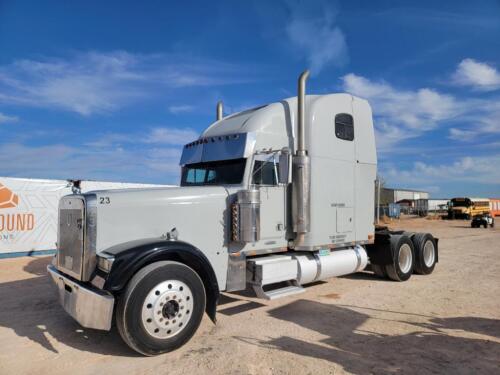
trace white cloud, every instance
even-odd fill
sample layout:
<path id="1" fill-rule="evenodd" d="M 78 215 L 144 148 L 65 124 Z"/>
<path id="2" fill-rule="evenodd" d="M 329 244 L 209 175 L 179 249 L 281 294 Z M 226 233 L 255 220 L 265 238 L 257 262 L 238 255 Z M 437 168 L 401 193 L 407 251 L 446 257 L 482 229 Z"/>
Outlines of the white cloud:
<path id="1" fill-rule="evenodd" d="M 122 144 L 133 143 L 141 142 L 139 141 L 144 138 L 140 134 L 136 134 L 130 133 L 129 134 L 123 133 L 105 133 L 99 135 L 94 141 L 86 142 L 84 146 L 101 148 L 106 147 L 121 147 Z"/>
<path id="2" fill-rule="evenodd" d="M 457 141 L 470 141 L 482 135 L 500 133 L 500 98 L 458 98 L 452 95 L 439 92 L 431 88 L 422 88 L 414 90 L 404 90 L 398 89 L 386 82 L 379 82 L 351 73 L 342 77 L 343 90 L 369 100 L 374 113 L 377 144 L 378 149 L 383 152 L 389 152 L 406 140 L 418 137 L 427 132 L 432 131 L 439 126 L 443 127 L 450 126 L 448 138 Z"/>
<path id="3" fill-rule="evenodd" d="M 189 128 L 185 129 L 169 128 L 161 127 L 163 128 L 155 128 L 146 136 L 145 141 L 147 143 L 153 143 L 175 145 L 183 145 L 199 138 L 199 133 Z"/>
<path id="4" fill-rule="evenodd" d="M 188 113 L 194 111 L 195 107 L 191 105 L 173 105 L 168 107 L 169 112 L 170 112 L 174 114 Z"/>
<path id="5" fill-rule="evenodd" d="M 304 54 L 307 60 L 313 75 L 319 73 L 327 64 L 342 65 L 348 60 L 347 46 L 344 34 L 340 28 L 335 23 L 336 11 L 328 2 L 312 3 L 304 2 L 300 3 L 294 2 L 291 7 L 291 14 L 285 29 L 287 36 L 299 55 Z"/>
<path id="6" fill-rule="evenodd" d="M 500 88 L 500 72 L 492 66 L 486 63 L 477 61 L 468 57 L 460 62 L 453 76 L 453 83 L 464 86 L 470 86 L 477 90 L 488 91 L 495 90 Z"/>
<path id="7" fill-rule="evenodd" d="M 450 95 L 440 93 L 433 89 L 423 88 L 416 90 L 399 90 L 384 82 L 374 82 L 364 77 L 350 73 L 342 77 L 343 89 L 348 92 L 367 99 L 371 105 L 376 119 L 375 123 L 378 147 L 384 150 L 388 149 L 398 142 L 419 136 L 424 132 L 434 129 L 439 123 L 452 120 L 464 114 L 468 107 Z"/>
<path id="8" fill-rule="evenodd" d="M 474 139 L 477 134 L 476 132 L 469 130 L 465 130 L 457 128 L 450 128 L 449 131 L 449 138 L 454 140 L 463 141 L 470 141 L 470 140 Z"/>
<path id="9" fill-rule="evenodd" d="M 0 151 L 0 163 L 3 175 L 18 177 L 71 179 L 85 179 L 136 182 L 178 183 L 180 171 L 178 163 L 180 158 L 180 150 L 175 148 L 167 148 L 155 149 L 127 147 L 114 147 L 70 146 L 57 144 L 42 146 L 31 146 L 15 143 L 1 145 Z"/>
<path id="10" fill-rule="evenodd" d="M 99 135 L 98 140 L 85 143 L 86 146 L 93 147 L 121 147 L 122 145 L 135 144 L 161 144 L 175 146 L 182 146 L 194 140 L 198 139 L 199 133 L 190 128 L 160 127 L 155 127 L 146 132 L 126 133 L 106 133 Z"/>
<path id="11" fill-rule="evenodd" d="M 37 107 L 56 108 L 74 112 L 86 116 L 95 113 L 110 112 L 136 101 L 156 95 L 165 96 L 168 89 L 212 85 L 220 85 L 243 82 L 239 77 L 249 75 L 242 72 L 241 67 L 213 60 L 199 60 L 182 56 L 161 54 L 141 55 L 119 51 L 107 53 L 92 52 L 86 53 L 78 53 L 67 59 L 18 60 L 9 65 L 0 66 L 0 102 Z"/>
<path id="12" fill-rule="evenodd" d="M 500 184 L 500 170 L 498 166 L 500 163 L 500 154 L 494 154 L 490 156 L 479 156 L 475 157 L 467 156 L 462 157 L 448 164 L 439 164 L 433 165 L 422 162 L 414 162 L 412 169 L 400 170 L 396 168 L 389 168 L 383 171 L 382 175 L 391 181 L 397 181 L 398 184 L 406 184 L 411 185 L 418 181 L 419 184 L 434 184 L 439 181 L 454 182 L 469 182 L 487 184 L 493 185 Z"/>
<path id="13" fill-rule="evenodd" d="M 0 124 L 9 123 L 14 123 L 18 121 L 20 119 L 16 116 L 11 116 L 4 114 L 0 112 Z"/>
<path id="14" fill-rule="evenodd" d="M 198 138 L 198 133 L 190 128 L 158 127 L 143 132 L 127 133 L 111 133 L 99 134 L 95 137 L 100 141 L 90 142 L 79 145 L 52 144 L 41 146 L 31 146 L 21 143 L 5 143 L 0 148 L 0 165 L 2 165 L 2 173 L 9 176 L 39 178 L 84 179 L 164 183 L 178 183 L 180 174 L 179 162 L 182 150 L 180 146 Z"/>

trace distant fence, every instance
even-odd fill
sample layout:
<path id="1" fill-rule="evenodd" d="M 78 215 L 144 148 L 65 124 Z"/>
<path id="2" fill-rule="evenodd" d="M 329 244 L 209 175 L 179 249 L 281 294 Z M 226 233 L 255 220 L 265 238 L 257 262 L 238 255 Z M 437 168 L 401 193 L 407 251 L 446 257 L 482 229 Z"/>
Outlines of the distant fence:
<path id="1" fill-rule="evenodd" d="M 385 217 L 395 218 L 399 218 L 401 214 L 401 207 L 399 204 L 391 203 L 391 204 L 384 206 L 380 206 L 380 217 L 387 216 Z"/>

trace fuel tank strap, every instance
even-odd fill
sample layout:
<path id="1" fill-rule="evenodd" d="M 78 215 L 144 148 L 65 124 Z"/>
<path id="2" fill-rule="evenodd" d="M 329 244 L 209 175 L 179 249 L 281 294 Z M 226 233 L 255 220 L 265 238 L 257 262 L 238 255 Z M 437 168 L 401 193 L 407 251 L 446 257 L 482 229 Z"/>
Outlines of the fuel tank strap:
<path id="1" fill-rule="evenodd" d="M 322 267 L 321 262 L 319 258 L 319 253 L 314 253 L 314 258 L 316 262 L 317 266 L 317 270 L 316 275 L 314 279 L 314 281 L 317 281 L 319 278 L 321 274 Z"/>

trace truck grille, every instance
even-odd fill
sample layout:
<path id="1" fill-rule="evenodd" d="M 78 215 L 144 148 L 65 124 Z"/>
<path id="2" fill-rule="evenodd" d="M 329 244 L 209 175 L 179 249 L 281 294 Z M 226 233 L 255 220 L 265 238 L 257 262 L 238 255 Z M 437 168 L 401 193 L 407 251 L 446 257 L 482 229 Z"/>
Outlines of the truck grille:
<path id="1" fill-rule="evenodd" d="M 67 274 L 81 280 L 82 273 L 84 246 L 84 237 L 85 203 L 83 197 L 63 197 L 60 202 L 59 207 L 58 247 L 57 262 L 59 269 Z"/>
<path id="2" fill-rule="evenodd" d="M 97 262 L 96 251 L 97 229 L 97 199 L 95 194 L 88 193 L 83 195 L 72 195 L 64 197 L 60 200 L 59 209 L 58 243 L 57 262 L 57 268 L 62 272 L 82 281 L 89 281 L 93 275 Z"/>

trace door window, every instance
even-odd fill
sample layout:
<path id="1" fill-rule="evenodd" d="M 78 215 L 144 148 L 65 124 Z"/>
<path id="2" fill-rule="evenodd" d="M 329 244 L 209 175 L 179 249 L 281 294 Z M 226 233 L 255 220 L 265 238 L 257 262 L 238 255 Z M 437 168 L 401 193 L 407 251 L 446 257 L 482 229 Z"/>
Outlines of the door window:
<path id="1" fill-rule="evenodd" d="M 272 158 L 271 160 L 255 160 L 254 165 L 252 176 L 252 184 L 259 185 L 272 185 L 270 186 L 278 185 L 279 167 L 279 163 L 275 162 Z"/>

